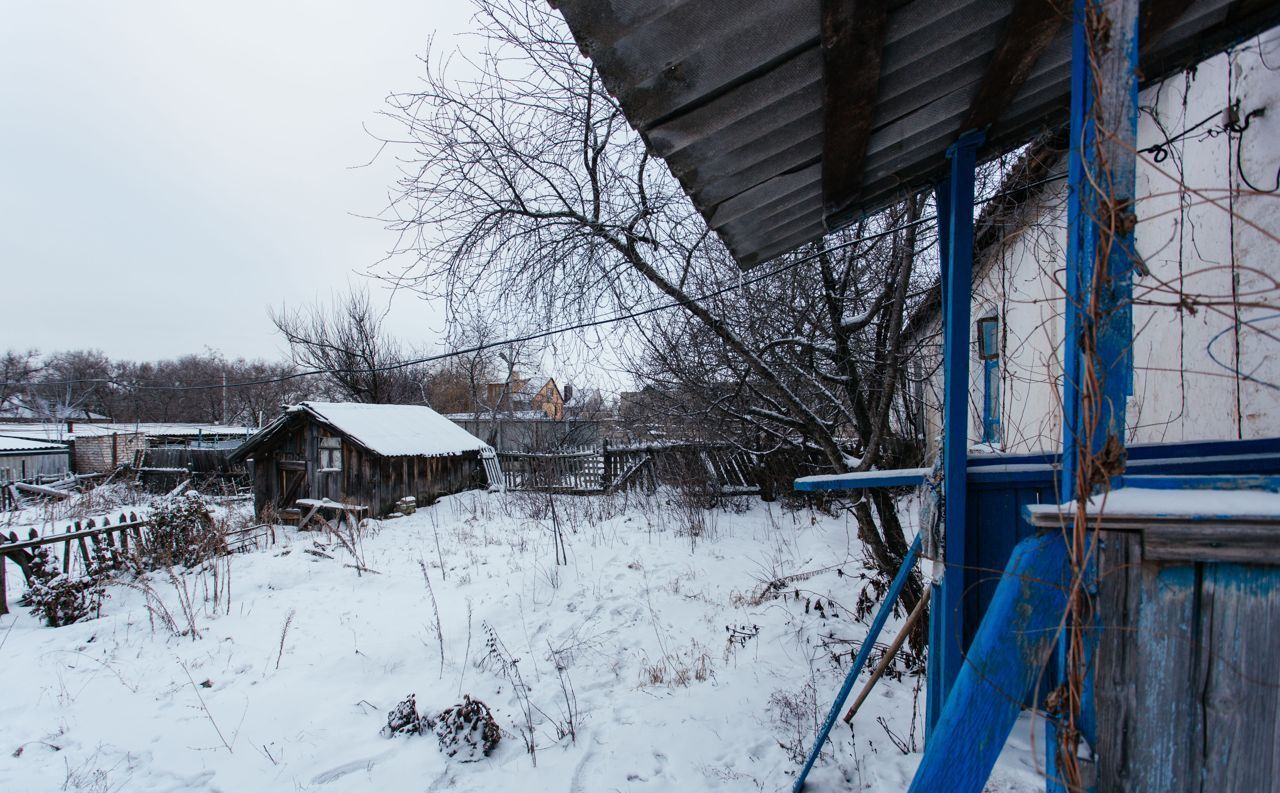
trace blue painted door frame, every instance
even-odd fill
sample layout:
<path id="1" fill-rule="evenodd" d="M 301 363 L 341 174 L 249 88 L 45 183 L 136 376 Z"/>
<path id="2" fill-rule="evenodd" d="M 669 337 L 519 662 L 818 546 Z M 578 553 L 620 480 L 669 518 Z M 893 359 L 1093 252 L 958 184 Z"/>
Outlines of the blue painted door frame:
<path id="1" fill-rule="evenodd" d="M 963 613 L 969 409 L 974 186 L 977 148 L 983 143 L 983 132 L 965 133 L 948 151 L 952 174 L 935 190 L 942 267 L 943 307 L 943 370 L 944 374 L 943 425 L 944 571 L 939 589 L 934 592 L 930 626 L 930 668 L 926 708 L 928 730 L 935 724 L 963 662 L 962 641 L 965 634 Z"/>

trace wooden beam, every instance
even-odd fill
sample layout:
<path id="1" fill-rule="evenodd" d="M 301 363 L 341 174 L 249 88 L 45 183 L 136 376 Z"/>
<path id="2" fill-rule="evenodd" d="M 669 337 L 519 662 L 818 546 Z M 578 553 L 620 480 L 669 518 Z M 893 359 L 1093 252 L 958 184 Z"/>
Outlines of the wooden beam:
<path id="1" fill-rule="evenodd" d="M 984 131 L 999 120 L 1018 93 L 1043 53 L 1056 37 L 1069 15 L 1069 8 L 1063 0 L 1018 0 L 1009 17 L 1002 40 L 995 50 L 970 107 L 967 118 L 960 131 Z"/>
<path id="2" fill-rule="evenodd" d="M 855 200 L 861 186 L 868 143 L 872 132 L 884 42 L 888 27 L 889 4 L 884 0 L 823 0 L 821 6 L 824 89 L 824 132 L 822 166 L 824 217 L 838 213 Z"/>
<path id="3" fill-rule="evenodd" d="M 1192 0 L 1149 0 L 1142 4 L 1139 13 L 1139 48 L 1141 52 L 1146 52 L 1154 41 L 1177 21 L 1192 3 Z"/>

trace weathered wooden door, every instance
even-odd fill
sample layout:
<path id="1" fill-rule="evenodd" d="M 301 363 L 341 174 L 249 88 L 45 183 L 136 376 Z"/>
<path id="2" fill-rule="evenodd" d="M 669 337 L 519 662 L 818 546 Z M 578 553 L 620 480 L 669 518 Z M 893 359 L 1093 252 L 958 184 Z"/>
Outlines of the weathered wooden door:
<path id="1" fill-rule="evenodd" d="M 278 489 L 279 497 L 276 506 L 280 508 L 291 508 L 296 500 L 307 496 L 305 484 L 306 480 L 306 464 L 300 461 L 291 461 L 285 460 L 278 463 L 277 469 L 279 478 Z"/>

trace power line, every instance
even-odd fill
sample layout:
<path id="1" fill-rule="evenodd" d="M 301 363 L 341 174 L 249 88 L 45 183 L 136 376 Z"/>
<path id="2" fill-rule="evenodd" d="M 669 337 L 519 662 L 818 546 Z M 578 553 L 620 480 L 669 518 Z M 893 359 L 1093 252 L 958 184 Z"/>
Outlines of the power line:
<path id="1" fill-rule="evenodd" d="M 121 382 L 112 378 L 92 378 L 58 381 L 46 381 L 35 385 L 82 385 L 89 384 L 112 385 L 131 391 L 188 391 L 237 388 L 276 384 L 319 375 L 372 373 L 398 370 L 480 352 L 489 349 L 511 345 L 630 320 L 712 299 L 784 273 L 827 253 L 837 251 L 935 221 L 936 214 L 908 223 L 831 246 L 822 251 L 791 260 L 773 269 L 715 290 L 683 300 L 675 300 L 640 310 L 574 323 L 543 331 L 380 366 L 354 369 L 312 369 L 271 377 L 237 382 L 199 385 L 151 385 Z M 988 201 L 1066 178 L 1063 173 L 974 201 L 975 207 Z M 4 382 L 5 386 L 28 385 L 20 382 Z"/>

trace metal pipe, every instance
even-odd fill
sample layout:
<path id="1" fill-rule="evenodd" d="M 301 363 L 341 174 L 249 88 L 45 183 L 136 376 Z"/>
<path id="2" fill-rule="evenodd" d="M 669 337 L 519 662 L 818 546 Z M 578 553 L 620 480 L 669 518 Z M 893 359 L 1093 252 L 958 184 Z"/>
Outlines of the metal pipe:
<path id="1" fill-rule="evenodd" d="M 880 607 L 868 630 L 867 634 L 807 757 L 806 761 L 793 786 L 793 793 L 797 793 L 803 788 L 805 781 L 829 735 L 852 688 L 865 664 L 870 652 L 884 625 L 892 611 L 893 607 L 912 571 L 921 545 L 921 535 L 917 534 Z"/>
<path id="2" fill-rule="evenodd" d="M 932 586 L 926 589 L 892 643 L 885 652 L 880 662 L 844 716 L 843 721 L 847 724 L 851 724 L 852 720 L 878 681 L 883 675 L 910 633 L 924 613 L 931 598 Z"/>

